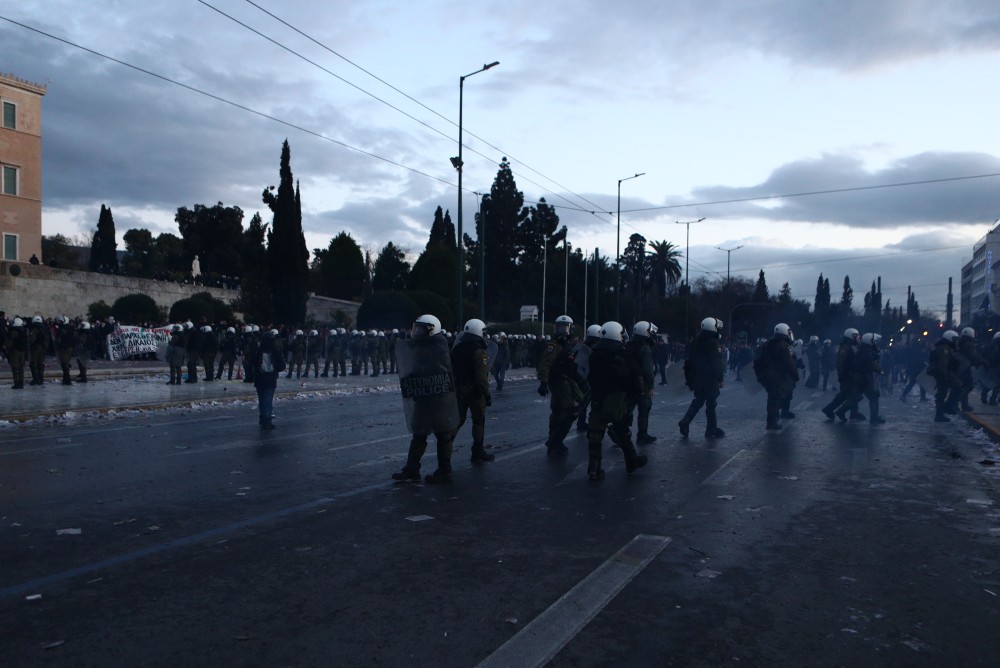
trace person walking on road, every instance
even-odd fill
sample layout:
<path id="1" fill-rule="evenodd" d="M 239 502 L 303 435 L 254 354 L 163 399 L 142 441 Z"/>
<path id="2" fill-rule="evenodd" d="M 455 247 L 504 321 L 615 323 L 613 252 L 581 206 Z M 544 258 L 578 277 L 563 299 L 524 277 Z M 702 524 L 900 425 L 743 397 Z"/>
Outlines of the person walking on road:
<path id="1" fill-rule="evenodd" d="M 706 422 L 705 438 L 721 438 L 725 435 L 724 431 L 718 428 L 716 410 L 718 397 L 723 386 L 726 367 L 725 360 L 719 346 L 722 321 L 710 316 L 702 321 L 699 333 L 691 345 L 688 358 L 684 364 L 685 382 L 695 395 L 685 414 L 678 424 L 682 436 L 686 438 L 689 433 L 690 424 L 700 410 L 705 405 Z"/>
<path id="2" fill-rule="evenodd" d="M 836 417 L 846 422 L 846 413 L 850 410 L 850 418 L 856 420 L 866 418 L 857 411 L 857 403 L 851 400 L 855 395 L 855 389 L 852 384 L 855 349 L 859 341 L 860 335 L 856 328 L 847 328 L 844 332 L 836 354 L 836 368 L 838 383 L 838 392 L 829 403 L 821 409 L 831 423 Z"/>
<path id="3" fill-rule="evenodd" d="M 421 460 L 426 449 L 429 434 L 433 432 L 437 441 L 437 469 L 423 479 L 430 484 L 450 482 L 452 472 L 451 459 L 455 429 L 458 422 L 457 399 L 454 389 L 454 378 L 447 341 L 438 318 L 430 314 L 424 314 L 415 319 L 409 339 L 399 341 L 397 345 L 397 360 L 399 364 L 400 383 L 408 425 L 412 435 L 406 462 L 401 471 L 392 474 L 392 479 L 401 482 L 419 481 Z"/>
<path id="4" fill-rule="evenodd" d="M 638 321 L 633 328 L 633 336 L 625 346 L 628 353 L 632 356 L 638 367 L 642 371 L 643 391 L 640 395 L 630 402 L 629 409 L 630 417 L 637 409 L 637 428 L 636 445 L 648 445 L 656 441 L 657 437 L 650 435 L 648 429 L 655 381 L 652 347 L 658 330 L 655 324 L 648 321 Z"/>
<path id="5" fill-rule="evenodd" d="M 589 373 L 588 378 L 591 388 L 591 409 L 588 421 L 588 476 L 591 481 L 604 480 L 605 474 L 602 465 L 602 443 L 605 432 L 609 431 L 614 442 L 624 454 L 627 475 L 648 464 L 646 455 L 638 454 L 632 441 L 628 408 L 629 402 L 637 400 L 644 390 L 642 371 L 624 348 L 624 331 L 619 322 L 609 321 L 601 327 L 599 340 L 589 359 Z"/>
<path id="6" fill-rule="evenodd" d="M 456 435 L 465 423 L 467 414 L 471 413 L 473 442 L 471 460 L 474 464 L 494 461 L 495 456 L 486 452 L 484 445 L 486 414 L 486 408 L 492 405 L 489 387 L 489 361 L 486 343 L 484 339 L 486 324 L 478 319 L 470 319 L 465 325 L 461 338 L 451 350 L 451 362 L 454 373 L 459 415 L 459 423 Z"/>
<path id="7" fill-rule="evenodd" d="M 88 383 L 87 373 L 88 364 L 92 357 L 92 353 L 94 344 L 93 339 L 93 331 L 89 322 L 84 320 L 79 323 L 79 343 L 77 349 L 77 362 L 79 373 L 76 380 L 81 383 Z"/>
<path id="8" fill-rule="evenodd" d="M 278 376 L 285 369 L 286 365 L 284 354 L 276 344 L 277 330 L 272 329 L 263 336 L 253 358 L 254 378 L 254 384 L 258 397 L 259 426 L 263 430 L 273 430 L 275 427 L 273 423 L 273 400 L 277 385 Z"/>
<path id="9" fill-rule="evenodd" d="M 781 429 L 779 417 L 799 378 L 797 365 L 791 350 L 792 332 L 786 323 L 780 323 L 775 326 L 773 336 L 764 345 L 759 356 L 755 362 L 755 371 L 760 382 L 767 392 L 766 413 L 766 429 L 771 430 Z"/>
<path id="10" fill-rule="evenodd" d="M 879 357 L 879 344 L 881 336 L 874 333 L 865 333 L 861 338 L 857 353 L 854 359 L 854 380 L 852 384 L 859 394 L 855 401 L 864 395 L 869 401 L 869 423 L 874 424 L 883 424 L 886 420 L 879 415 L 879 403 L 880 391 L 877 379 L 882 373 Z"/>
<path id="11" fill-rule="evenodd" d="M 555 335 L 546 345 L 537 367 L 537 377 L 539 381 L 538 394 L 544 398 L 551 394 L 550 410 L 546 445 L 549 457 L 562 457 L 568 455 L 568 449 L 563 442 L 576 418 L 577 406 L 584 396 L 577 381 L 577 370 L 573 355 L 570 337 L 572 333 L 573 320 L 567 315 L 561 315 L 555 319 Z"/>
<path id="12" fill-rule="evenodd" d="M 961 391 L 962 381 L 958 373 L 959 363 L 955 356 L 955 346 L 959 337 L 958 333 L 953 330 L 948 330 L 943 333 L 941 340 L 937 341 L 929 356 L 927 374 L 936 380 L 935 397 L 935 422 L 950 422 L 947 414 L 957 414 L 957 393 Z M 949 403 L 952 397 L 956 397 L 954 404 Z"/>

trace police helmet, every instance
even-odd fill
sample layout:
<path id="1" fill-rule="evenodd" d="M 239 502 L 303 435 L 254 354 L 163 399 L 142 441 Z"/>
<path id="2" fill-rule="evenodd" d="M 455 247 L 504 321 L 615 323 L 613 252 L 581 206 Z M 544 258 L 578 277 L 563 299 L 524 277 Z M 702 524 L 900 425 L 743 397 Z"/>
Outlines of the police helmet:
<path id="1" fill-rule="evenodd" d="M 872 346 L 876 345 L 878 335 L 873 333 L 866 333 L 861 336 L 860 343 L 863 345 Z"/>
<path id="2" fill-rule="evenodd" d="M 588 327 L 586 331 L 586 336 L 589 338 L 600 338 L 601 325 L 593 324 Z"/>
<path id="3" fill-rule="evenodd" d="M 233 327 L 229 327 L 226 329 L 226 333 L 231 334 L 235 334 L 236 332 L 235 328 Z"/>
<path id="4" fill-rule="evenodd" d="M 209 325 L 205 325 L 200 328 L 200 330 L 205 333 L 209 333 L 212 332 L 212 327 Z"/>
<path id="5" fill-rule="evenodd" d="M 961 337 L 974 338 L 976 334 L 974 329 L 970 327 L 966 327 L 961 330 Z"/>
<path id="6" fill-rule="evenodd" d="M 63 315 L 59 317 L 59 322 L 64 325 L 68 325 L 70 323 L 70 319 L 67 316 Z"/>
<path id="7" fill-rule="evenodd" d="M 89 322 L 85 320 L 80 323 L 79 328 L 79 329 L 84 330 L 90 330 L 91 326 Z"/>
<path id="8" fill-rule="evenodd" d="M 399 332 L 398 328 L 393 328 L 392 330 L 392 334 L 394 335 L 398 335 L 399 333 Z"/>
<path id="9" fill-rule="evenodd" d="M 783 323 L 778 323 L 774 328 L 774 334 L 785 337 L 791 339 L 791 329 L 787 324 Z"/>
<path id="10" fill-rule="evenodd" d="M 174 324 L 172 325 L 171 326 L 171 332 L 177 333 L 178 332 L 182 331 L 183 329 L 182 325 L 178 324 Z"/>
<path id="11" fill-rule="evenodd" d="M 702 331 L 717 332 L 723 327 L 723 322 L 716 318 L 712 317 L 708 317 L 703 319 L 700 326 Z"/>
<path id="12" fill-rule="evenodd" d="M 272 336 L 277 336 L 279 333 L 280 332 L 276 329 L 271 329 L 268 333 Z"/>
<path id="13" fill-rule="evenodd" d="M 831 339 L 825 339 L 823 342 L 824 345 L 832 345 L 832 343 Z"/>
<path id="14" fill-rule="evenodd" d="M 317 336 L 318 336 L 318 330 L 312 329 L 311 331 L 310 329 L 309 335 L 314 337 Z"/>
<path id="15" fill-rule="evenodd" d="M 959 337 L 959 333 L 953 330 L 948 330 L 943 333 L 942 338 L 950 343 L 955 343 Z"/>
<path id="16" fill-rule="evenodd" d="M 384 338 L 386 337 L 386 333 L 384 331 L 380 330 L 379 332 L 378 330 L 378 337 L 380 338 Z"/>
<path id="17" fill-rule="evenodd" d="M 608 321 L 602 325 L 599 333 L 600 339 L 611 340 L 619 342 L 624 342 L 624 329 L 620 323 L 613 321 Z"/>
<path id="18" fill-rule="evenodd" d="M 859 331 L 854 328 L 848 328 L 844 331 L 843 336 L 845 338 L 855 340 L 859 335 Z"/>
<path id="19" fill-rule="evenodd" d="M 572 331 L 573 322 L 572 318 L 564 314 L 559 316 L 555 320 L 555 331 L 557 335 L 562 334 L 570 334 Z"/>
<path id="20" fill-rule="evenodd" d="M 18 317 L 15 317 L 12 322 L 11 325 L 13 327 L 23 327 L 24 323 L 22 319 Z"/>
<path id="21" fill-rule="evenodd" d="M 645 321 L 638 321 L 633 328 L 633 335 L 650 338 L 657 330 L 655 326 L 651 322 Z"/>
<path id="22" fill-rule="evenodd" d="M 183 326 L 185 330 L 188 330 L 193 329 L 194 325 L 191 321 L 186 321 Z"/>
<path id="23" fill-rule="evenodd" d="M 481 319 L 470 319 L 465 323 L 464 332 L 482 338 L 485 333 L 486 325 Z"/>
<path id="24" fill-rule="evenodd" d="M 431 336 L 442 332 L 442 326 L 440 321 L 436 316 L 429 314 L 423 314 L 414 321 L 412 332 L 414 336 Z"/>
<path id="25" fill-rule="evenodd" d="M 42 317 L 38 315 L 36 315 L 32 317 L 32 324 L 41 324 L 43 321 Z"/>
<path id="26" fill-rule="evenodd" d="M 809 342 L 810 344 L 819 342 L 819 337 L 815 335 L 811 336 L 810 335 Z"/>
<path id="27" fill-rule="evenodd" d="M 254 324 L 253 327 L 253 332 L 256 333 L 260 332 L 260 328 L 259 325 Z"/>
<path id="28" fill-rule="evenodd" d="M 345 335 L 347 332 L 345 328 L 341 327 L 342 328 L 338 328 L 337 332 L 341 335 Z"/>

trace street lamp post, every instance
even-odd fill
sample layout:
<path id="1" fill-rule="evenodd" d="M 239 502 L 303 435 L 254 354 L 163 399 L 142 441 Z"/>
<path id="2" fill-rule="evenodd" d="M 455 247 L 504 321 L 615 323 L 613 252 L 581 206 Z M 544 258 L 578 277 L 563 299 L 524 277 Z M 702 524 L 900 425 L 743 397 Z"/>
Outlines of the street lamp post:
<path id="1" fill-rule="evenodd" d="M 459 155 L 450 159 L 458 174 L 457 240 L 457 258 L 458 262 L 457 281 L 457 327 L 461 327 L 463 323 L 463 297 L 464 269 L 462 200 L 463 190 L 462 186 L 463 168 L 463 108 L 464 82 L 466 78 L 492 68 L 499 65 L 499 61 L 494 61 L 471 73 L 460 77 L 459 129 L 458 146 Z"/>
<path id="2" fill-rule="evenodd" d="M 621 186 L 622 182 L 640 177 L 646 173 L 637 173 L 632 176 L 623 178 L 618 180 L 617 217 L 616 261 L 616 271 L 618 278 L 616 292 L 616 320 L 620 321 L 620 308 L 622 285 L 621 260 L 620 247 L 620 230 L 621 224 L 620 220 L 621 202 Z"/>
<path id="3" fill-rule="evenodd" d="M 690 294 L 689 271 L 690 228 L 690 225 L 702 222 L 706 219 L 703 217 L 694 221 L 675 221 L 675 224 L 682 224 L 686 226 L 686 250 L 685 257 L 686 261 L 685 274 L 685 328 L 684 332 L 685 340 L 689 335 L 689 316 Z"/>
<path id="4" fill-rule="evenodd" d="M 730 262 L 731 252 L 741 249 L 744 245 L 742 245 L 729 249 L 719 247 L 715 247 L 719 250 L 727 252 L 727 280 L 725 286 L 725 302 L 727 307 L 728 307 L 730 295 Z M 731 342 L 733 329 L 732 330 L 732 325 L 729 330 L 729 338 Z"/>

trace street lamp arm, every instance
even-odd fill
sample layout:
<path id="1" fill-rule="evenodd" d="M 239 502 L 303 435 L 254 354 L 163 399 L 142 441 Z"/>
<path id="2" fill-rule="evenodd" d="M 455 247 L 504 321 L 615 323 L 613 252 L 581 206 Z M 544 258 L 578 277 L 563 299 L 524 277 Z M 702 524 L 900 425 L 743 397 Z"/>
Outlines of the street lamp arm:
<path id="1" fill-rule="evenodd" d="M 495 61 L 489 64 L 484 64 L 483 67 L 469 74 L 460 77 L 460 81 L 463 81 L 467 78 L 474 75 L 479 73 L 490 69 L 500 64 L 499 61 Z"/>

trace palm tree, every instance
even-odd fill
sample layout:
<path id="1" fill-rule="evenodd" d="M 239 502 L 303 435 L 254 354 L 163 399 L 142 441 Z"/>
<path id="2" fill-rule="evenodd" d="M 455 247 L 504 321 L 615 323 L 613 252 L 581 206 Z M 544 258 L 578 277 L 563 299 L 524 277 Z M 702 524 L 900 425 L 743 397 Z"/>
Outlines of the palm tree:
<path id="1" fill-rule="evenodd" d="M 680 279 L 682 272 L 679 260 L 682 255 L 681 251 L 672 243 L 665 240 L 661 241 L 652 241 L 649 245 L 651 249 L 649 266 L 651 274 L 650 279 L 655 287 L 658 296 L 665 297 L 668 285 L 673 285 Z"/>

